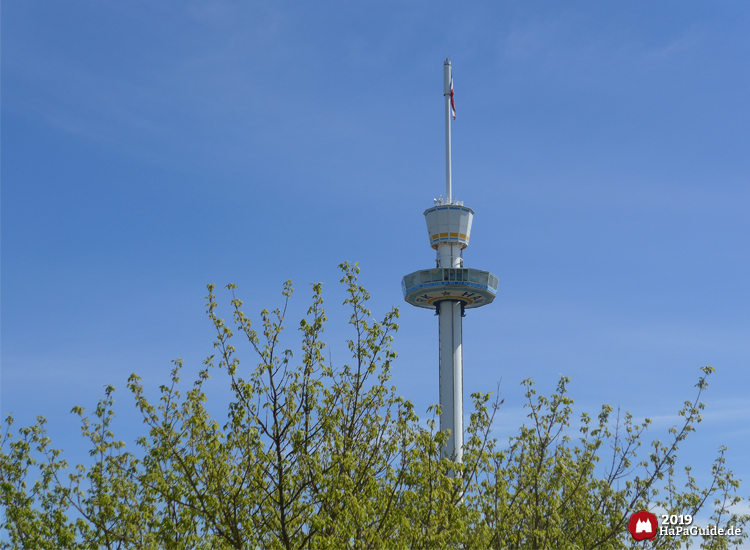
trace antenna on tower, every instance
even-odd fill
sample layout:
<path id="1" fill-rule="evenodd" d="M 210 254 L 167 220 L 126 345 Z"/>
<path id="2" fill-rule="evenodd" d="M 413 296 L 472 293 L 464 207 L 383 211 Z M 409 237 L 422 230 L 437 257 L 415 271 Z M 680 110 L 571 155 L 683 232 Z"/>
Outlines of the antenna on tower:
<path id="1" fill-rule="evenodd" d="M 445 110 L 446 157 L 446 204 L 452 204 L 452 178 L 451 155 L 451 104 L 453 92 L 452 79 L 452 68 L 450 60 L 447 57 L 444 63 L 444 88 Z"/>

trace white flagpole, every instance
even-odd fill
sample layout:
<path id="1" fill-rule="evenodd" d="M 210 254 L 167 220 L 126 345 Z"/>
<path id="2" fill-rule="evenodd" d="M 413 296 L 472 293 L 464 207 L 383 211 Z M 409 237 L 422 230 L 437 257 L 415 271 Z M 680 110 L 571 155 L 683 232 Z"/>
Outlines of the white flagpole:
<path id="1" fill-rule="evenodd" d="M 444 64 L 444 87 L 445 109 L 446 155 L 446 203 L 449 204 L 452 202 L 452 179 L 451 156 L 451 96 L 450 98 L 451 89 L 452 69 L 450 61 L 447 58 Z"/>

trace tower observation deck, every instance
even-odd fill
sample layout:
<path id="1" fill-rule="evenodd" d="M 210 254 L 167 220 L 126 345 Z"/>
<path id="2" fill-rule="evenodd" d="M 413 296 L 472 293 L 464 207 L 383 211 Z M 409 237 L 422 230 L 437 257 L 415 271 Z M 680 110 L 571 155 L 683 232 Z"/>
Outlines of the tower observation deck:
<path id="1" fill-rule="evenodd" d="M 435 199 L 435 205 L 424 212 L 430 245 L 437 253 L 436 268 L 417 271 L 403 277 L 401 285 L 405 300 L 413 306 L 436 310 L 439 319 L 439 332 L 440 430 L 450 430 L 450 435 L 442 454 L 456 462 L 462 462 L 463 438 L 463 366 L 462 319 L 466 310 L 487 305 L 494 300 L 498 287 L 498 278 L 490 272 L 463 266 L 463 250 L 468 247 L 472 226 L 474 211 L 452 198 L 451 135 L 451 116 L 454 112 L 452 70 L 450 60 L 444 62 L 444 84 L 446 135 L 446 199 Z"/>

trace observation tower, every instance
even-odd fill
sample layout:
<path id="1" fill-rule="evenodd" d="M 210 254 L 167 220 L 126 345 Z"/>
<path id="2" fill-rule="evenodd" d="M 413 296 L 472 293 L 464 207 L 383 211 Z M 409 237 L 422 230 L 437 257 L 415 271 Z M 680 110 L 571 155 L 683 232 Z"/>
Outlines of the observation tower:
<path id="1" fill-rule="evenodd" d="M 456 462 L 462 462 L 463 438 L 463 367 L 462 322 L 466 310 L 487 305 L 494 300 L 498 287 L 498 278 L 490 272 L 464 267 L 463 250 L 468 247 L 474 214 L 472 209 L 453 199 L 452 190 L 451 145 L 451 114 L 456 112 L 453 105 L 453 87 L 451 62 L 446 59 L 444 67 L 445 126 L 446 138 L 446 198 L 434 199 L 434 206 L 424 211 L 430 245 L 437 253 L 436 268 L 417 271 L 404 276 L 401 284 L 405 300 L 414 306 L 435 310 L 439 320 L 439 356 L 440 430 L 450 430 L 450 436 L 442 454 Z"/>

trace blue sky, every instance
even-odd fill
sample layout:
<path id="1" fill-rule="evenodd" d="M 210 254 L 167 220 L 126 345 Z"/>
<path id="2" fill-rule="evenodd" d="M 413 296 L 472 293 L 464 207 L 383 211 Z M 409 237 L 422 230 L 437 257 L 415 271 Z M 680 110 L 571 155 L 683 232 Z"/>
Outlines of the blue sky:
<path id="1" fill-rule="evenodd" d="M 212 330 L 204 314 L 205 284 L 237 283 L 248 315 L 281 305 L 281 285 L 289 278 L 296 283 L 285 344 L 298 350 L 297 323 L 309 304 L 309 283 L 323 281 L 330 324 L 326 333 L 334 362 L 345 362 L 346 312 L 336 265 L 358 260 L 376 318 L 393 306 L 402 308 L 393 383 L 423 411 L 437 399 L 437 318 L 402 301 L 401 276 L 434 264 L 422 213 L 444 189 L 442 62 L 452 58 L 458 115 L 453 134 L 454 195 L 476 212 L 465 265 L 493 271 L 501 281 L 495 304 L 469 313 L 464 323 L 465 393 L 492 390 L 501 379 L 504 404 L 495 433 L 504 437 L 524 421 L 521 379 L 533 377 L 541 393 L 550 394 L 561 372 L 569 377 L 577 411 L 596 412 L 603 402 L 658 420 L 647 438 L 664 438 L 684 400 L 693 397 L 700 366 L 714 365 L 704 422 L 679 457 L 705 474 L 720 443 L 730 447 L 729 465 L 750 484 L 750 284 L 750 70 L 750 4 L 743 2 L 265 2 L 21 2 L 2 4 L 2 413 L 13 412 L 21 425 L 46 414 L 54 444 L 69 450 L 71 460 L 86 458 L 69 411 L 76 404 L 92 409 L 107 383 L 117 387 L 118 434 L 131 443 L 141 427 L 124 384 L 130 372 L 139 372 L 152 395 L 167 380 L 172 358 L 185 358 L 187 378 L 212 351 Z M 226 397 L 225 378 L 217 371 L 212 387 L 217 403 Z M 246 365 L 254 359 L 241 347 Z"/>

